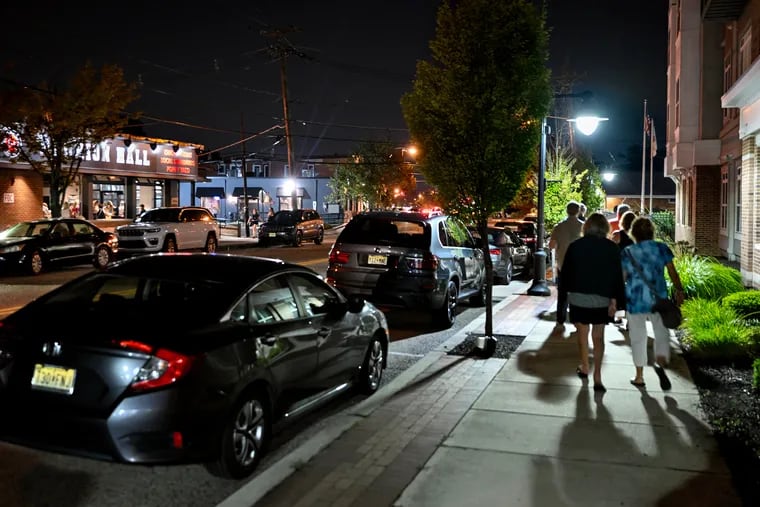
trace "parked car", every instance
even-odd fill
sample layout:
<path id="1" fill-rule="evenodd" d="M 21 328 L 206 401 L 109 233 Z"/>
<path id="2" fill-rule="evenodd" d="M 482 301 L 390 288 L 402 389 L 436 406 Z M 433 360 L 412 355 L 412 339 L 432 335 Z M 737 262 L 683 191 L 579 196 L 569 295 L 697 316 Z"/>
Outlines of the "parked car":
<path id="1" fill-rule="evenodd" d="M 531 278 L 533 274 L 534 260 L 533 252 L 519 236 L 508 228 L 503 228 L 503 230 L 510 240 L 512 244 L 512 256 L 514 271 L 523 278 Z"/>
<path id="2" fill-rule="evenodd" d="M 182 207 L 162 207 L 151 209 L 135 219 L 133 223 L 116 227 L 121 253 L 126 256 L 130 255 L 160 252 L 173 252 L 183 250 L 201 249 L 206 252 L 211 253 L 216 251 L 218 244 L 218 235 L 219 226 L 216 219 L 207 208 L 191 206 Z"/>
<path id="3" fill-rule="evenodd" d="M 502 283 L 506 286 L 511 282 L 514 268 L 513 261 L 513 245 L 511 240 L 503 229 L 499 228 L 489 227 L 487 230 L 489 249 L 489 253 L 491 258 L 493 269 L 494 284 Z M 477 245 L 480 245 L 480 234 L 476 227 L 469 227 L 470 232 L 475 240 Z"/>
<path id="4" fill-rule="evenodd" d="M 0 232 L 0 271 L 20 270 L 36 276 L 52 266 L 92 263 L 98 269 L 104 268 L 115 259 L 119 249 L 119 243 L 116 235 L 101 229 L 89 221 L 78 218 L 53 218 L 20 222 Z"/>
<path id="5" fill-rule="evenodd" d="M 532 252 L 536 252 L 537 239 L 538 237 L 537 224 L 531 221 L 515 220 L 510 219 L 496 222 L 492 225 L 495 227 L 507 227 L 518 235 L 529 248 Z"/>
<path id="6" fill-rule="evenodd" d="M 137 464 L 205 463 L 210 472 L 224 477 L 241 478 L 252 474 L 274 433 L 296 417 L 352 389 L 370 394 L 378 389 L 387 360 L 389 331 L 383 312 L 360 298 L 346 298 L 310 269 L 278 260 L 224 254 L 184 253 L 161 253 L 131 258 L 78 278 L 44 295 L 0 321 L 0 438 L 9 442 L 71 454 Z"/>
<path id="7" fill-rule="evenodd" d="M 485 275 L 484 252 L 476 245 L 467 228 L 455 217 L 446 215 L 430 216 L 426 214 L 413 212 L 373 211 L 360 213 L 352 218 L 338 236 L 330 251 L 326 278 L 329 283 L 346 294 L 361 296 L 383 307 L 395 307 L 424 310 L 431 315 L 434 324 L 451 327 L 455 320 L 458 301 L 469 299 L 477 305 L 485 304 L 487 286 Z"/>
<path id="8" fill-rule="evenodd" d="M 300 246 L 304 240 L 312 241 L 317 245 L 322 243 L 324 236 L 324 221 L 317 211 L 312 209 L 299 209 L 295 210 L 281 210 L 276 213 L 259 227 L 259 245 L 265 247 L 275 243 L 282 243 Z"/>

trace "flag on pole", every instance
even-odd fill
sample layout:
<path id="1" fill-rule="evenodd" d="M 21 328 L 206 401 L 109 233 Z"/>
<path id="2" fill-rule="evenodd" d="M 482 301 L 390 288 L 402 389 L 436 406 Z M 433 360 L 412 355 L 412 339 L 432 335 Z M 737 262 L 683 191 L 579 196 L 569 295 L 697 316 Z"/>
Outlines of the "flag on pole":
<path id="1" fill-rule="evenodd" d="M 657 154 L 657 143 L 654 124 L 651 118 L 650 117 L 651 129 L 650 139 L 651 151 L 651 157 L 655 157 Z"/>

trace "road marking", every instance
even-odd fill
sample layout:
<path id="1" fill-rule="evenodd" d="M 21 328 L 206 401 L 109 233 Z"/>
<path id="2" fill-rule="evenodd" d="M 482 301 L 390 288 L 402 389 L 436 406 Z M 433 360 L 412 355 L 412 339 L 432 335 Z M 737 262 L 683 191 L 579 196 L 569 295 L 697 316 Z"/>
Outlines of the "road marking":
<path id="1" fill-rule="evenodd" d="M 389 351 L 389 355 L 395 355 L 411 357 L 424 357 L 425 354 L 418 354 L 399 352 Z"/>

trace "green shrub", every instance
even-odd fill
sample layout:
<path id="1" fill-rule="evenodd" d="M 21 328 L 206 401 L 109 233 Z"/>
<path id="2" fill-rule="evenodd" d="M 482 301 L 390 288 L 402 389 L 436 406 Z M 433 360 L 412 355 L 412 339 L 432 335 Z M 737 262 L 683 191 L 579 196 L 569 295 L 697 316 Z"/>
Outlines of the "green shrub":
<path id="1" fill-rule="evenodd" d="M 745 290 L 726 295 L 721 302 L 724 306 L 732 308 L 738 317 L 747 320 L 749 319 L 756 320 L 760 319 L 760 291 L 756 290 Z"/>
<path id="2" fill-rule="evenodd" d="M 757 390 L 760 389 L 760 359 L 755 359 L 752 365 L 753 372 L 753 376 L 752 381 L 753 388 Z"/>
<path id="3" fill-rule="evenodd" d="M 740 271 L 724 264 L 711 257 L 687 254 L 675 255 L 674 264 L 681 280 L 687 299 L 708 299 L 718 301 L 727 295 L 744 290 Z M 668 288 L 672 291 L 672 284 L 668 279 Z"/>
<path id="4" fill-rule="evenodd" d="M 682 327 L 685 331 L 681 338 L 682 345 L 692 355 L 712 362 L 725 363 L 746 363 L 751 358 L 756 341 L 755 337 L 756 329 L 743 322 L 730 307 L 725 307 L 717 301 L 697 298 L 685 301 L 681 307 L 684 318 Z"/>
<path id="5" fill-rule="evenodd" d="M 655 231 L 657 239 L 668 242 L 673 242 L 675 235 L 675 224 L 674 213 L 667 211 L 653 212 L 650 217 L 655 226 Z"/>

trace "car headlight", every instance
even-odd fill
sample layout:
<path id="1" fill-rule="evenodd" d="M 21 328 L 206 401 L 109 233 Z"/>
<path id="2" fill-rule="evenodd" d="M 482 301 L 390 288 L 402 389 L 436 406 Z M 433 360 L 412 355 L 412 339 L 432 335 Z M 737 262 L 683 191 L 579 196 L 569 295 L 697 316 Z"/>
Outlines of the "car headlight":
<path id="1" fill-rule="evenodd" d="M 23 246 L 21 245 L 13 245 L 2 248 L 0 248 L 0 254 L 4 254 L 17 252 L 21 251 Z"/>
<path id="2" fill-rule="evenodd" d="M 146 232 L 149 233 L 157 233 L 161 231 L 161 228 L 159 227 L 153 227 L 146 229 Z"/>

